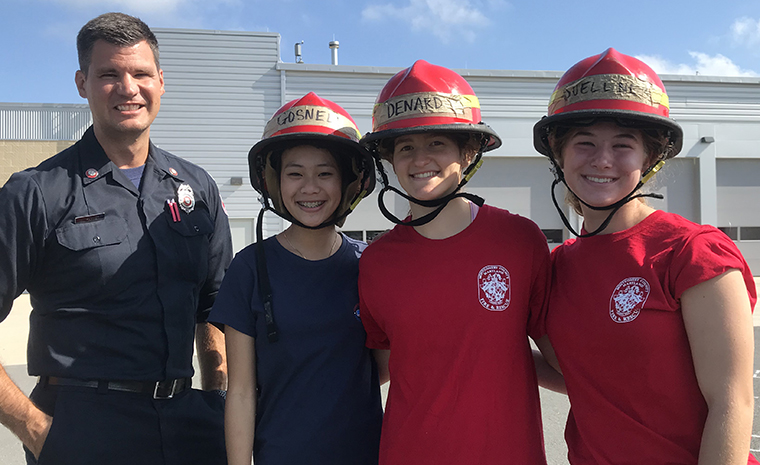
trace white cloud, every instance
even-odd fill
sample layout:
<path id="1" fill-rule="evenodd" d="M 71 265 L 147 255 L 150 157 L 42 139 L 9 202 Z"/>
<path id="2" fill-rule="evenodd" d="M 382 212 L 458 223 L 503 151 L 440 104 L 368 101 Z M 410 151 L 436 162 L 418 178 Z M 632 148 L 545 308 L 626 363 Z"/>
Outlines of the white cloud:
<path id="1" fill-rule="evenodd" d="M 669 74 L 719 76 L 744 77 L 758 76 L 759 74 L 751 70 L 744 70 L 727 57 L 720 54 L 713 56 L 704 53 L 696 52 L 688 52 L 695 62 L 691 64 L 674 64 L 658 56 L 639 55 L 635 56 L 649 65 L 653 70 L 659 74 Z"/>
<path id="2" fill-rule="evenodd" d="M 364 20 L 377 22 L 389 20 L 406 22 L 415 31 L 431 33 L 445 43 L 452 41 L 461 40 L 472 42 L 476 39 L 476 31 L 490 23 L 486 15 L 468 0 L 409 0 L 408 5 L 399 7 L 389 3 L 368 6 L 361 12 Z M 505 2 L 497 1 L 490 4 L 494 6 L 503 7 Z"/>
<path id="3" fill-rule="evenodd" d="M 756 20 L 748 17 L 743 17 L 736 20 L 731 27 L 731 34 L 734 41 L 742 45 L 751 46 L 760 45 L 760 19 Z"/>

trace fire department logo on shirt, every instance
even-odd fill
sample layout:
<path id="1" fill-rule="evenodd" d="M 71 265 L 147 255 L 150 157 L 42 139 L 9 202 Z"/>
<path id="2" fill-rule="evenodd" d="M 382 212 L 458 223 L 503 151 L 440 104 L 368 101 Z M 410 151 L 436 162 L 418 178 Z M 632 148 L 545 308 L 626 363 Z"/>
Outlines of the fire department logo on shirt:
<path id="1" fill-rule="evenodd" d="M 488 310 L 493 311 L 503 311 L 509 306 L 511 295 L 511 284 L 509 272 L 502 265 L 488 265 L 481 269 L 478 276 L 478 299 L 481 305 Z"/>
<path id="2" fill-rule="evenodd" d="M 644 278 L 638 277 L 632 277 L 625 279 L 618 284 L 612 294 L 610 301 L 610 308 L 609 313 L 612 320 L 618 323 L 627 323 L 636 319 L 649 296 L 650 292 L 650 286 Z"/>

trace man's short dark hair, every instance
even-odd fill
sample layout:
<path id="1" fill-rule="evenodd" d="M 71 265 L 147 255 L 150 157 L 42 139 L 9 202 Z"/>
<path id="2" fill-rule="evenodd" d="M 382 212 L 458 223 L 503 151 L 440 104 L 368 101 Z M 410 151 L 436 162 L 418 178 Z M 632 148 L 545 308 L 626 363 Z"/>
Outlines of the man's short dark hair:
<path id="1" fill-rule="evenodd" d="M 153 52 L 156 67 L 160 69 L 158 42 L 155 36 L 148 26 L 138 18 L 118 12 L 112 12 L 103 14 L 91 20 L 80 29 L 77 38 L 77 47 L 80 70 L 87 75 L 92 56 L 93 47 L 96 41 L 102 40 L 110 44 L 124 47 L 134 45 L 142 41 L 146 41 Z"/>

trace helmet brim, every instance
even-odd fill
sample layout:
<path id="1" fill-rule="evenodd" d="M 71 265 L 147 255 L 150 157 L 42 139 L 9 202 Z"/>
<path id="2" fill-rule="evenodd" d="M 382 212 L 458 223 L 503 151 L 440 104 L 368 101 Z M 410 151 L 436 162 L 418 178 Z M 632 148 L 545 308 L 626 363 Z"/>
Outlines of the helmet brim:
<path id="1" fill-rule="evenodd" d="M 494 130 L 484 123 L 474 124 L 458 123 L 460 124 L 449 124 L 418 126 L 403 128 L 386 129 L 366 134 L 359 142 L 366 147 L 370 148 L 384 139 L 393 139 L 404 135 L 446 132 L 477 134 L 488 136 L 489 140 L 483 152 L 490 151 L 499 148 L 502 144 L 501 140 Z"/>

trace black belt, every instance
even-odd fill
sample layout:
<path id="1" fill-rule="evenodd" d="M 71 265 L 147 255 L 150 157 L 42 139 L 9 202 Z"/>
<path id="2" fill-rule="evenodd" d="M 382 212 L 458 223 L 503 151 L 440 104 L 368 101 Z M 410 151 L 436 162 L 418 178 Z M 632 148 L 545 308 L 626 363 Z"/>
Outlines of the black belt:
<path id="1" fill-rule="evenodd" d="M 43 385 L 84 387 L 102 390 L 151 394 L 154 399 L 171 399 L 174 395 L 192 387 L 192 378 L 181 378 L 155 382 L 129 381 L 83 380 L 79 379 L 48 376 L 41 376 L 40 381 Z"/>

